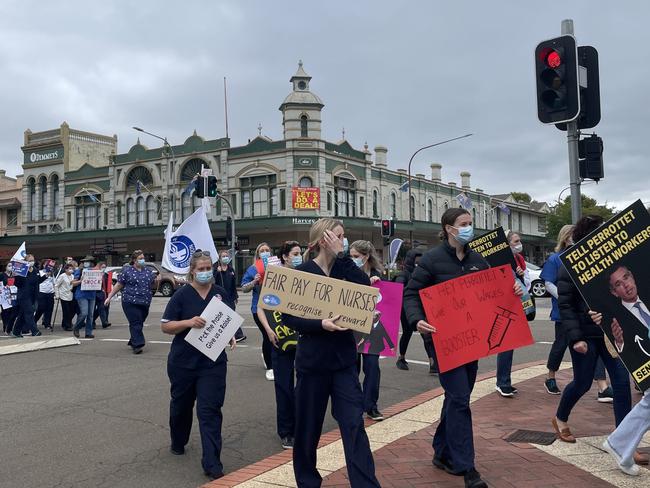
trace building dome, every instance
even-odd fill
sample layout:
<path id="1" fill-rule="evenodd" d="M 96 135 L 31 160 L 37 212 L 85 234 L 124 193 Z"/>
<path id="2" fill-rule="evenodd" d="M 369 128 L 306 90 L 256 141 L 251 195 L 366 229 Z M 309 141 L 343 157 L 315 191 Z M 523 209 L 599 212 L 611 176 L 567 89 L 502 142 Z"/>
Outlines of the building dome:
<path id="1" fill-rule="evenodd" d="M 307 104 L 314 104 L 322 106 L 324 105 L 321 99 L 315 94 L 309 91 L 293 91 L 284 100 L 282 105 L 291 104 L 298 104 L 302 105 Z"/>

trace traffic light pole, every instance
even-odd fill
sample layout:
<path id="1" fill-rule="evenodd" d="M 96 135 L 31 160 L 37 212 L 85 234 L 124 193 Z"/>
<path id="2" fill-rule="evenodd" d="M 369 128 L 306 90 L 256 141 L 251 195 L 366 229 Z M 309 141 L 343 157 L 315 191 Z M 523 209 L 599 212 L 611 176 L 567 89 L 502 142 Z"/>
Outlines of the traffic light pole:
<path id="1" fill-rule="evenodd" d="M 233 269 L 235 268 L 235 241 L 236 237 L 235 226 L 235 214 L 232 206 L 228 199 L 221 195 L 217 194 L 216 199 L 219 199 L 225 203 L 229 209 L 231 217 L 231 246 L 230 250 Z"/>
<path id="2" fill-rule="evenodd" d="M 575 224 L 581 217 L 581 199 L 579 169 L 579 151 L 578 146 L 580 133 L 578 129 L 578 122 L 576 118 L 574 121 L 567 123 L 567 138 L 569 162 L 569 169 L 571 197 L 571 209 L 572 223 Z M 564 19 L 561 25 L 561 35 L 574 35 L 573 21 L 570 19 Z"/>

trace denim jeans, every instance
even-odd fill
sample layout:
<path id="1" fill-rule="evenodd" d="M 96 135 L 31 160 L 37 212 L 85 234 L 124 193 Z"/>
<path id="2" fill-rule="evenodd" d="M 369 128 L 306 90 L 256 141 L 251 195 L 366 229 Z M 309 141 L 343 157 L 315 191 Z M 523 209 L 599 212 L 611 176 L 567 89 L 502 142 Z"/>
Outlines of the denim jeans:
<path id="1" fill-rule="evenodd" d="M 95 304 L 95 297 L 89 299 L 85 298 L 80 298 L 76 300 L 79 307 L 79 311 L 76 323 L 74 327 L 75 330 L 80 330 L 85 324 L 85 335 L 92 335 L 93 331 L 92 326 L 93 320 L 93 316 Z"/>
<path id="2" fill-rule="evenodd" d="M 621 464 L 624 466 L 631 466 L 634 462 L 633 456 L 644 435 L 650 428 L 650 391 L 646 391 L 642 399 L 630 412 L 624 419 L 612 434 L 608 437 L 608 441 L 613 449 L 621 458 Z"/>
<path id="3" fill-rule="evenodd" d="M 511 387 L 511 372 L 513 360 L 513 356 L 514 350 L 502 352 L 497 355 L 497 364 L 496 385 L 499 387 Z"/>
<path id="4" fill-rule="evenodd" d="M 616 425 L 618 426 L 631 409 L 631 393 L 629 375 L 619 358 L 613 358 L 607 350 L 603 338 L 585 340 L 588 346 L 588 350 L 585 354 L 581 354 L 570 348 L 573 366 L 573 379 L 564 389 L 556 414 L 557 418 L 563 422 L 567 422 L 572 409 L 584 394 L 591 388 L 598 358 L 601 358 L 609 374 L 613 391 L 613 405 Z"/>

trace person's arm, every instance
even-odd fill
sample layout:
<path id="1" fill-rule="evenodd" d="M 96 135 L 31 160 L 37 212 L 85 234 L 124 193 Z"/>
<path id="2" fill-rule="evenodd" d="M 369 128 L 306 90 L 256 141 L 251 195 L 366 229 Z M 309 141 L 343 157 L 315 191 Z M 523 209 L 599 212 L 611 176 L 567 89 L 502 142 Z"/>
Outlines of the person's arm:
<path id="1" fill-rule="evenodd" d="M 256 265 L 251 265 L 247 270 L 242 278 L 241 286 L 244 293 L 248 293 L 252 291 L 258 281 L 256 279 L 259 275 L 255 266 Z"/>
<path id="2" fill-rule="evenodd" d="M 531 283 L 530 274 L 528 268 L 525 268 L 524 270 L 524 274 L 522 278 L 523 283 L 526 288 L 526 291 L 530 290 Z"/>
<path id="3" fill-rule="evenodd" d="M 109 305 L 111 300 L 123 287 L 123 283 L 118 281 L 113 287 L 111 291 L 107 296 L 107 297 L 104 302 L 105 306 Z"/>
<path id="4" fill-rule="evenodd" d="M 547 291 L 553 298 L 557 299 L 558 297 L 558 293 L 557 286 L 553 283 L 549 281 L 545 281 L 544 283 Z"/>
<path id="5" fill-rule="evenodd" d="M 257 316 L 259 320 L 262 324 L 267 336 L 274 347 L 278 348 L 278 337 L 274 330 L 270 326 L 267 319 L 263 308 L 259 307 L 257 309 Z"/>

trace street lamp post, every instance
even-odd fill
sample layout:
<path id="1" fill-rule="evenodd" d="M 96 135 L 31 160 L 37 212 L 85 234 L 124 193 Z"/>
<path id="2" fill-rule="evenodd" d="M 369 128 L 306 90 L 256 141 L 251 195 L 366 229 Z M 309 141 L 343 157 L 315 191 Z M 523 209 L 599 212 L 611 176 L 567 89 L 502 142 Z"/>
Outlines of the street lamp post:
<path id="1" fill-rule="evenodd" d="M 414 216 L 411 210 L 411 199 L 412 195 L 411 184 L 411 165 L 414 158 L 417 154 L 423 150 L 437 146 L 457 140 L 468 137 L 473 136 L 472 132 L 464 135 L 446 140 L 432 144 L 424 146 L 415 151 L 411 157 L 408 164 L 408 203 L 409 219 L 411 222 L 411 227 L 410 234 L 411 246 L 413 239 L 413 232 L 412 227 Z"/>

